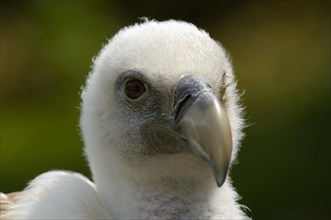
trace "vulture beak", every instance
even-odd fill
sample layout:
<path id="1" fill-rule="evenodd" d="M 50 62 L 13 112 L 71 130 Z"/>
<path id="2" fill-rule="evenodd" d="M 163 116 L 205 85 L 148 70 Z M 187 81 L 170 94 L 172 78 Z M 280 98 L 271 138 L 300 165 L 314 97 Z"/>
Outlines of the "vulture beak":
<path id="1" fill-rule="evenodd" d="M 225 110 L 209 85 L 202 80 L 192 76 L 183 76 L 180 80 L 176 88 L 174 96 L 174 109 L 173 113 L 174 121 L 174 130 L 181 139 L 185 141 L 185 148 L 199 158 L 206 162 L 209 166 L 215 178 L 218 187 L 221 187 L 225 180 L 231 158 L 232 146 L 232 141 L 231 128 Z"/>

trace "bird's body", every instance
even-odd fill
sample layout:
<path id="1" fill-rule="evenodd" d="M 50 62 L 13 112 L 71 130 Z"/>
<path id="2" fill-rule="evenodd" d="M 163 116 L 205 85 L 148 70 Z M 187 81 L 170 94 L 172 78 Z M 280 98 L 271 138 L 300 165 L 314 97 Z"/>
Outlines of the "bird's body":
<path id="1" fill-rule="evenodd" d="M 204 191 L 207 189 L 215 188 L 215 182 L 209 182 L 213 186 L 199 185 L 188 186 L 188 184 L 165 181 L 161 183 L 153 184 L 150 189 L 148 185 L 138 191 L 139 186 L 133 183 L 116 187 L 122 195 L 122 198 L 115 197 L 116 201 L 110 207 L 101 198 L 93 183 L 85 177 L 77 173 L 61 171 L 51 171 L 38 176 L 25 191 L 10 195 L 11 198 L 2 198 L 3 208 L 10 211 L 2 214 L 0 219 L 107 219 L 212 219 L 246 219 L 235 201 L 237 198 L 237 194 L 228 184 L 224 184 L 221 189 L 215 189 L 209 192 Z M 8 204 L 4 204 L 7 199 Z"/>
<path id="2" fill-rule="evenodd" d="M 188 23 L 170 20 L 165 22 L 147 21 L 123 29 L 105 46 L 95 60 L 93 69 L 82 95 L 81 127 L 85 145 L 85 151 L 93 176 L 93 182 L 77 173 L 58 171 L 52 171 L 41 175 L 31 182 L 26 190 L 9 197 L 1 196 L 1 219 L 43 219 L 47 218 L 64 219 L 195 219 L 248 219 L 237 202 L 238 197 L 227 174 L 228 168 L 236 156 L 242 133 L 243 123 L 230 62 L 221 46 L 209 37 L 207 33 Z"/>

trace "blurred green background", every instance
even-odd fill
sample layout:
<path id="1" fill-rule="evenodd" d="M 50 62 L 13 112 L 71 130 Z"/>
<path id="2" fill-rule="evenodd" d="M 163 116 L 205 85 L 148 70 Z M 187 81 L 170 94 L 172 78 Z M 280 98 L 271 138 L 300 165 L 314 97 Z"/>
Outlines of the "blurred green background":
<path id="1" fill-rule="evenodd" d="M 80 98 L 79 93 L 92 64 L 92 57 L 96 55 L 102 45 L 122 27 L 138 21 L 138 17 L 145 16 L 162 20 L 171 18 L 189 21 L 208 31 L 213 38 L 221 42 L 231 54 L 240 90 L 245 91 L 243 102 L 246 107 L 248 127 L 242 149 L 239 155 L 239 163 L 231 170 L 235 186 L 243 197 L 242 202 L 251 209 L 249 215 L 256 219 L 331 219 L 330 169 L 331 165 L 330 139 L 331 135 L 330 116 L 331 77 L 330 68 L 330 1 L 200 1 L 196 2 L 164 1 L 86 1 L 82 0 L 62 1 L 51 0 L 27 1 L 1 1 L 1 168 L 0 191 L 9 192 L 23 189 L 28 181 L 43 172 L 53 169 L 73 170 L 90 176 L 82 151 L 82 143 L 78 126 Z"/>

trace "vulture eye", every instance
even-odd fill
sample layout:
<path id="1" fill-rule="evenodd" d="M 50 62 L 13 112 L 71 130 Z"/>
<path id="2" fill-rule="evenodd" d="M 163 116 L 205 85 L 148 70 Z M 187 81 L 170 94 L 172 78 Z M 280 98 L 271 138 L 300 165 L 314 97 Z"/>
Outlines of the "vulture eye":
<path id="1" fill-rule="evenodd" d="M 136 99 L 143 95 L 146 90 L 144 83 L 139 80 L 135 79 L 130 79 L 126 81 L 124 90 L 127 97 L 131 99 Z"/>

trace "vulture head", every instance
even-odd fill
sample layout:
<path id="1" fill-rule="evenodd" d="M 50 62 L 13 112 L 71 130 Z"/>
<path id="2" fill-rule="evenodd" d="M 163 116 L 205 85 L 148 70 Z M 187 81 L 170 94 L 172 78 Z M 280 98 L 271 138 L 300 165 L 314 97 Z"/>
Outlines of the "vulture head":
<path id="1" fill-rule="evenodd" d="M 236 82 L 228 56 L 221 44 L 215 41 L 204 31 L 189 23 L 171 20 L 162 22 L 148 21 L 125 28 L 114 36 L 95 59 L 93 68 L 82 94 L 81 128 L 85 144 L 85 151 L 92 170 L 93 179 L 100 188 L 105 188 L 117 179 L 126 178 L 136 183 L 169 180 L 181 182 L 212 182 L 219 187 L 226 181 L 228 169 L 235 158 L 239 142 L 242 136 L 241 130 L 243 125 L 236 87 Z"/>

